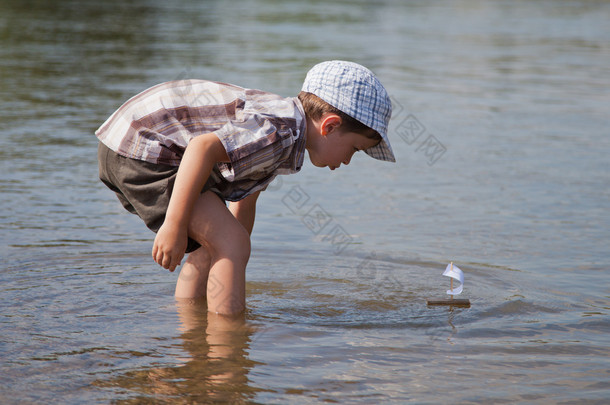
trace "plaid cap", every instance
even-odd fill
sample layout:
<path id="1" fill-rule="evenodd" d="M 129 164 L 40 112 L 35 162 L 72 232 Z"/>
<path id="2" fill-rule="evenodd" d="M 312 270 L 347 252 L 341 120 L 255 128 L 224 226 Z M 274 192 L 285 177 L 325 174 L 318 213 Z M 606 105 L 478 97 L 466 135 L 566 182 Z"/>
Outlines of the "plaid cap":
<path id="1" fill-rule="evenodd" d="M 302 87 L 302 91 L 314 94 L 329 104 L 378 132 L 383 140 L 377 145 L 364 151 L 370 156 L 380 160 L 395 162 L 395 158 L 391 148 L 387 134 L 388 126 L 392 110 L 391 102 L 386 90 L 377 78 L 369 69 L 354 62 L 334 60 L 320 63 L 311 68 L 307 74 Z"/>

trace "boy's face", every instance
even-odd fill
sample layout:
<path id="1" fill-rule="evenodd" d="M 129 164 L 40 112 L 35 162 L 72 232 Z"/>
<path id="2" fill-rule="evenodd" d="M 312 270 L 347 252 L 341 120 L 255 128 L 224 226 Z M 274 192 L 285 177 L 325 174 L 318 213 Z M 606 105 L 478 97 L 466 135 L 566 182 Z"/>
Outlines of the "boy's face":
<path id="1" fill-rule="evenodd" d="M 341 128 L 335 128 L 325 135 L 321 135 L 313 142 L 309 145 L 308 150 L 309 157 L 313 165 L 319 167 L 327 167 L 334 170 L 342 164 L 346 165 L 349 164 L 354 153 L 358 151 L 364 150 L 376 145 L 377 141 L 359 133 L 342 131 Z"/>

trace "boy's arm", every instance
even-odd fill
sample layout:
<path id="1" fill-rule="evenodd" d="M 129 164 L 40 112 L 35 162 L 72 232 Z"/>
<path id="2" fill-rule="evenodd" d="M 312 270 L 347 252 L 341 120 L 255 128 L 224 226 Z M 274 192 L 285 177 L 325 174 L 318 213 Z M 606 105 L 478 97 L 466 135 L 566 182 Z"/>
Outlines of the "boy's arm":
<path id="1" fill-rule="evenodd" d="M 234 216 L 251 235 L 252 231 L 255 219 L 256 207 L 256 202 L 261 191 L 258 191 L 239 201 L 230 203 L 229 208 Z"/>
<path id="2" fill-rule="evenodd" d="M 193 207 L 215 164 L 219 162 L 228 162 L 229 159 L 221 142 L 213 132 L 194 137 L 188 144 L 180 164 L 164 222 L 158 232 L 154 242 L 152 254 L 155 261 L 163 267 L 172 271 L 179 265 L 184 255 L 187 244 L 188 227 Z"/>

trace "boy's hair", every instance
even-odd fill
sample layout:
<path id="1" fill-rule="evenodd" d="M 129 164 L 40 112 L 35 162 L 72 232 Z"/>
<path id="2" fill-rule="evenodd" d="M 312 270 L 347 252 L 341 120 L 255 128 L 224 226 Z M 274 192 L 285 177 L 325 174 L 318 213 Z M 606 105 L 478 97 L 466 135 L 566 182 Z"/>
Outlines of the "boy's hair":
<path id="1" fill-rule="evenodd" d="M 378 132 L 331 105 L 312 93 L 302 91 L 297 95 L 302 104 L 306 115 L 312 119 L 317 120 L 321 118 L 324 114 L 329 113 L 337 114 L 341 118 L 342 122 L 341 126 L 344 130 L 361 134 L 368 138 L 376 140 L 380 142 L 382 138 Z"/>

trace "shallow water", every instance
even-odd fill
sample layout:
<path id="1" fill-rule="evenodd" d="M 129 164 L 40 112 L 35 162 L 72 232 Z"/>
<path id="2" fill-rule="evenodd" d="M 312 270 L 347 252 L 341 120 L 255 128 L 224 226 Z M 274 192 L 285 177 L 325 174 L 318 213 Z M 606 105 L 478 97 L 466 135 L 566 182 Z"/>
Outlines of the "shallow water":
<path id="1" fill-rule="evenodd" d="M 610 395 L 609 331 L 610 292 L 606 280 L 610 231 L 610 174 L 608 116 L 610 101 L 610 3 L 599 1 L 553 2 L 476 1 L 311 3 L 263 1 L 215 2 L 141 0 L 129 2 L 28 1 L 0 3 L 0 190 L 1 324 L 0 403 L 174 403 L 406 403 L 603 403 Z M 152 236 L 136 218 L 126 213 L 97 179 L 95 130 L 126 98 L 158 82 L 187 77 L 209 78 L 294 96 L 309 66 L 330 58 L 351 59 L 371 67 L 381 78 L 395 102 L 390 135 L 398 162 L 393 165 L 356 155 L 351 164 L 331 173 L 308 165 L 298 175 L 280 178 L 260 197 L 248 274 L 246 315 L 232 320 L 207 314 L 202 302 L 176 302 L 172 295 L 176 276 L 158 267 L 150 259 Z M 442 297 L 449 284 L 440 274 L 451 260 L 467 273 L 463 297 L 471 299 L 471 308 L 426 307 L 426 299 Z"/>

